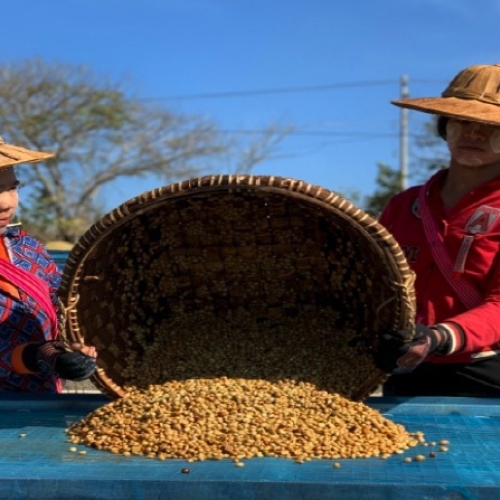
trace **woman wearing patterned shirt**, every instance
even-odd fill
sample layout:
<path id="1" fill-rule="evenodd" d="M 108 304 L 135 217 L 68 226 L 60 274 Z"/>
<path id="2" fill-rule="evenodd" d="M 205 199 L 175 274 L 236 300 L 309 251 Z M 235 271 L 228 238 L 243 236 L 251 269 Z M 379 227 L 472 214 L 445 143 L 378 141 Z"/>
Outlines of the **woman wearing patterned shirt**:
<path id="1" fill-rule="evenodd" d="M 89 378 L 95 370 L 95 348 L 74 344 L 68 347 L 59 338 L 57 315 L 57 291 L 60 280 L 60 273 L 55 263 L 41 243 L 23 230 L 9 226 L 19 202 L 18 189 L 19 184 L 13 166 L 22 163 L 31 163 L 51 158 L 52 154 L 33 151 L 7 144 L 0 137 L 0 392 L 15 392 L 56 393 L 62 390 L 61 378 L 72 380 L 83 380 Z"/>

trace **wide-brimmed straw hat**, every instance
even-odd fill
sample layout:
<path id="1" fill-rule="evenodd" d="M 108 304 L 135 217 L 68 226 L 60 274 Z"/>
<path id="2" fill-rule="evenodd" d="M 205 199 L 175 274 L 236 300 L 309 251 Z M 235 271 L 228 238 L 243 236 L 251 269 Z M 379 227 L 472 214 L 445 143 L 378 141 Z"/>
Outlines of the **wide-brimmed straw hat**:
<path id="1" fill-rule="evenodd" d="M 491 65 L 476 65 L 468 67 L 457 74 L 440 97 L 410 98 L 390 101 L 396 105 L 402 107 L 420 111 L 464 120 L 475 121 L 493 125 L 500 126 L 500 63 Z"/>
<path id="2" fill-rule="evenodd" d="M 29 150 L 21 147 L 5 143 L 3 139 L 0 136 L 0 169 L 11 167 L 11 166 L 24 163 L 32 163 L 45 160 L 54 156 L 54 154 L 46 152 Z"/>

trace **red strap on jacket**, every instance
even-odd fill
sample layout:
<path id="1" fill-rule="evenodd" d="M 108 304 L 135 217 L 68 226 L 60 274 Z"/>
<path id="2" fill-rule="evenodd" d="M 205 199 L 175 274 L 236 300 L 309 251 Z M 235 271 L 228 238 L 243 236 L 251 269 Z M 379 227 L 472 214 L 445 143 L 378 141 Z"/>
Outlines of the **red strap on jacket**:
<path id="1" fill-rule="evenodd" d="M 456 293 L 462 302 L 467 308 L 471 309 L 478 306 L 482 301 L 482 296 L 479 291 L 469 282 L 463 276 L 457 277 L 454 272 L 454 265 L 449 255 L 445 245 L 443 236 L 439 229 L 438 223 L 431 213 L 426 201 L 426 195 L 430 187 L 431 179 L 420 189 L 419 196 L 419 209 L 426 237 L 428 241 L 430 249 L 435 261 L 438 266 L 441 273 Z"/>
<path id="2" fill-rule="evenodd" d="M 54 305 L 50 298 L 50 292 L 48 284 L 44 281 L 36 276 L 22 269 L 3 259 L 0 259 L 0 276 L 24 291 L 37 302 L 40 307 L 45 311 L 51 323 L 52 327 L 51 341 L 57 339 L 57 317 Z"/>
<path id="3" fill-rule="evenodd" d="M 18 288 L 9 281 L 4 276 L 0 275 L 0 288 L 14 297 L 19 299 L 19 293 Z M 5 262 L 10 262 L 9 255 L 5 243 L 4 238 L 0 238 L 0 259 L 7 261 Z"/>

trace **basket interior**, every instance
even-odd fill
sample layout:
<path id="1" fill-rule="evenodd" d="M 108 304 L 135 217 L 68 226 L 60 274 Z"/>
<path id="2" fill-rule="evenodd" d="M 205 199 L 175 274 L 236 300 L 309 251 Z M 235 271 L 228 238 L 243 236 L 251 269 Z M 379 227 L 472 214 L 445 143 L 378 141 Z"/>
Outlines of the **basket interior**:
<path id="1" fill-rule="evenodd" d="M 367 396 L 386 376 L 375 367 L 368 350 L 382 330 L 405 328 L 412 320 L 412 290 L 406 285 L 411 275 L 394 240 L 378 223 L 343 199 L 324 190 L 310 191 L 259 185 L 236 185 L 229 183 L 212 187 L 163 188 L 126 204 L 89 230 L 70 254 L 63 278 L 63 298 L 69 310 L 67 326 L 69 338 L 97 346 L 100 366 L 93 382 L 110 397 L 122 396 L 127 385 L 143 386 L 170 378 L 219 376 L 312 379 L 324 388 L 357 399 Z"/>

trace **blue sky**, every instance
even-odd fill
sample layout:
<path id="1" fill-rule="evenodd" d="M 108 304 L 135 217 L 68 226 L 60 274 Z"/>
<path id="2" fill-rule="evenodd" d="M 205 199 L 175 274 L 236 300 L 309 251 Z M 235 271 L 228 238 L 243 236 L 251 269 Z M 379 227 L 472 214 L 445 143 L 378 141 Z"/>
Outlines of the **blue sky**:
<path id="1" fill-rule="evenodd" d="M 500 46 L 497 35 L 500 18 L 500 0 L 83 0 L 19 0 L 3 4 L 0 63 L 38 57 L 50 62 L 63 62 L 87 65 L 97 74 L 116 81 L 126 81 L 128 89 L 142 98 L 155 100 L 175 111 L 208 116 L 224 130 L 260 129 L 273 122 L 295 125 L 297 132 L 282 143 L 279 158 L 258 166 L 253 173 L 292 177 L 345 193 L 357 191 L 364 196 L 375 190 L 376 164 L 381 161 L 395 167 L 399 166 L 399 109 L 389 103 L 400 95 L 400 76 L 408 75 L 410 96 L 439 95 L 450 79 L 461 69 L 472 64 L 500 62 Z M 105 192 L 110 209 L 136 195 L 160 185 L 156 179 L 126 182 Z M 424 115 L 410 111 L 410 134 L 420 134 Z"/>

